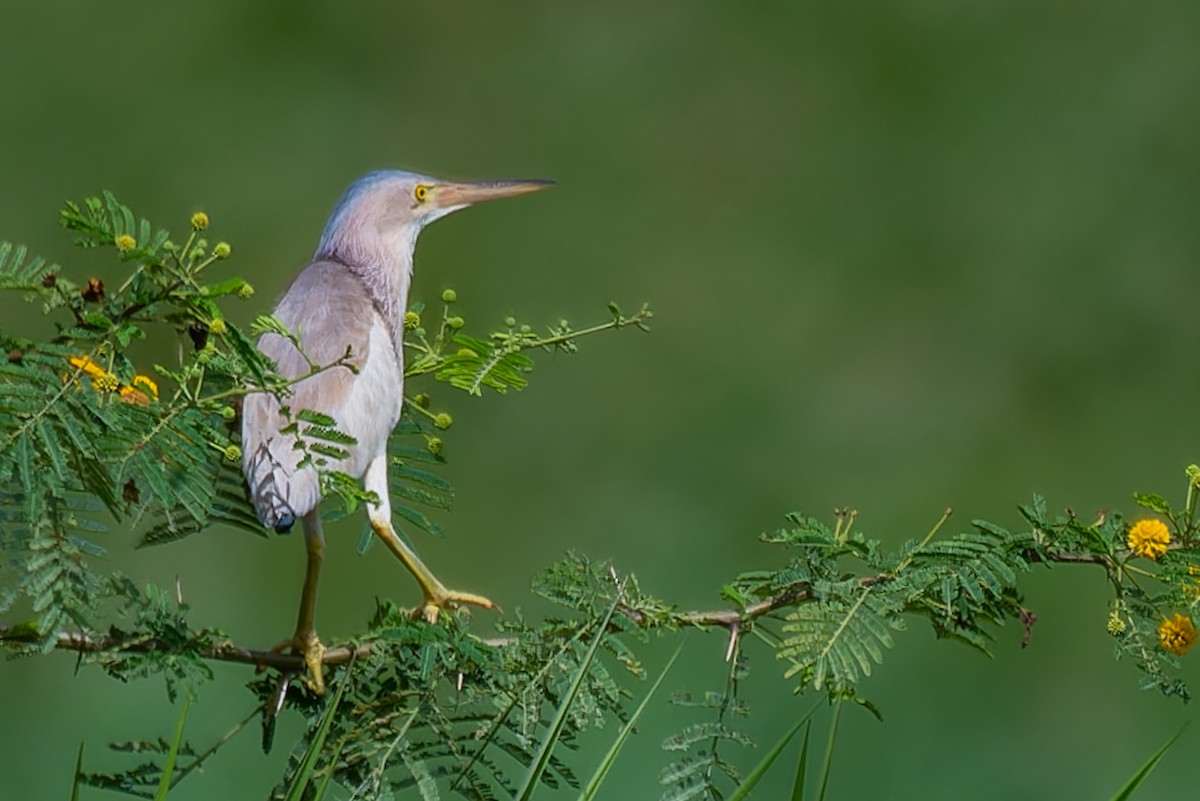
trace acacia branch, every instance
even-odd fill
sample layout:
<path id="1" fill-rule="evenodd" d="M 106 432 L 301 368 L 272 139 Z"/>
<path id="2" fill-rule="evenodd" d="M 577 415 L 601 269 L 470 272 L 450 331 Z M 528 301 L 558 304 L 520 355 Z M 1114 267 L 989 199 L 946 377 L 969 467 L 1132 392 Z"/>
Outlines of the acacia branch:
<path id="1" fill-rule="evenodd" d="M 673 613 L 668 620 L 671 624 L 704 628 L 719 627 L 729 628 L 738 627 L 783 608 L 810 600 L 813 596 L 811 585 L 803 581 L 774 595 L 740 609 L 695 610 Z M 83 632 L 59 632 L 55 644 L 55 648 L 86 654 L 131 654 L 170 653 L 178 648 L 157 638 L 134 635 L 90 635 Z M 245 648 L 228 640 L 220 643 L 195 649 L 197 655 L 206 660 L 246 664 L 277 669 L 282 672 L 300 673 L 306 670 L 303 657 L 289 652 Z M 371 652 L 372 643 L 368 641 L 326 649 L 322 663 L 329 666 L 347 663 L 353 658 L 364 658 Z M 0 642 L 32 645 L 41 643 L 38 634 L 25 626 L 0 626 Z M 1083 563 L 1102 563 L 1101 558 L 1083 554 L 1060 554 L 1046 556 L 1049 561 Z M 635 609 L 621 607 L 620 611 L 640 628 L 652 625 L 643 613 Z M 860 578 L 860 584 L 865 587 L 891 580 L 889 574 Z M 509 638 L 483 639 L 486 644 L 498 647 L 512 642 Z M 1045 561 L 1039 556 L 1031 556 L 1031 561 Z"/>
<path id="2" fill-rule="evenodd" d="M 732 609 L 699 610 L 676 613 L 671 616 L 671 622 L 681 625 L 705 628 L 734 626 L 756 619 L 779 609 L 812 599 L 811 586 L 799 584 L 765 600 L 749 605 L 742 610 Z M 69 631 L 58 633 L 55 648 L 84 654 L 119 653 L 143 654 L 172 652 L 178 649 L 158 638 L 135 635 L 109 635 L 93 636 L 83 632 Z M 273 668 L 285 672 L 301 673 L 307 669 L 302 656 L 285 651 L 253 649 L 240 646 L 229 640 L 215 645 L 195 649 L 195 653 L 203 659 Z M 364 658 L 371 652 L 372 641 L 365 641 L 357 644 L 327 648 L 321 662 L 328 666 L 344 664 L 355 658 Z M 41 643 L 38 634 L 25 627 L 0 626 L 0 642 L 34 645 Z M 650 626 L 644 614 L 635 609 L 621 607 L 620 611 L 638 626 Z M 511 638 L 483 639 L 487 645 L 498 647 L 511 643 Z M 880 579 L 868 577 L 863 584 L 875 583 Z"/>
<path id="3" fill-rule="evenodd" d="M 739 609 L 730 608 L 676 612 L 669 615 L 668 624 L 706 628 L 720 627 L 733 629 L 782 609 L 813 599 L 811 584 L 799 582 L 774 595 Z M 57 635 L 55 648 L 84 654 L 169 653 L 179 649 L 159 639 L 137 635 L 111 635 L 93 636 L 83 632 L 62 632 Z M 254 665 L 290 673 L 302 673 L 307 669 L 303 657 L 289 652 L 246 648 L 229 641 L 194 649 L 197 655 L 206 660 Z M 1083 553 L 1044 553 L 1029 549 L 1024 556 L 1032 563 L 1093 564 L 1107 566 L 1110 561 L 1102 555 Z M 366 657 L 372 650 L 372 641 L 327 648 L 321 661 L 328 666 L 345 664 L 353 659 Z M 27 626 L 0 626 L 0 643 L 40 644 L 40 637 Z M 622 606 L 617 609 L 640 628 L 654 625 L 640 610 Z M 859 578 L 862 588 L 887 582 L 894 578 L 889 573 Z M 482 639 L 485 644 L 497 647 L 512 643 L 511 638 Z"/>
<path id="4" fill-rule="evenodd" d="M 93 636 L 79 631 L 58 633 L 55 648 L 87 654 L 112 653 L 126 653 L 141 654 L 173 652 L 177 649 L 158 638 L 130 635 L 113 635 Z M 301 672 L 306 669 L 303 656 L 280 651 L 249 649 L 227 641 L 216 645 L 196 649 L 195 653 L 204 659 L 274 668 L 284 672 Z M 371 647 L 370 642 L 331 648 L 325 651 L 323 662 L 328 665 L 337 665 L 368 655 Z M 34 645 L 40 642 L 38 635 L 22 627 L 0 626 L 0 642 Z"/>

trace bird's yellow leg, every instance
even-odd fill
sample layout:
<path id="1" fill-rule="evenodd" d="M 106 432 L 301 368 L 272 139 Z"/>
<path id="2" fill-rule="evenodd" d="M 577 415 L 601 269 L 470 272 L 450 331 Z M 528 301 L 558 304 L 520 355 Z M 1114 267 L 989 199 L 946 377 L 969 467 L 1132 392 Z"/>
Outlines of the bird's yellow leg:
<path id="1" fill-rule="evenodd" d="M 367 490 L 375 492 L 381 502 L 369 507 L 368 514 L 373 531 L 412 574 L 420 586 L 424 596 L 423 605 L 413 613 L 431 623 L 435 622 L 441 609 L 461 605 L 472 605 L 487 609 L 497 608 L 495 604 L 485 597 L 475 594 L 450 590 L 439 580 L 412 549 L 397 535 L 391 523 L 391 514 L 386 477 L 386 455 L 372 462 L 364 477 L 364 485 Z"/>
<path id="2" fill-rule="evenodd" d="M 296 629 L 292 639 L 276 646 L 277 650 L 291 649 L 295 653 L 303 657 L 308 671 L 307 686 L 316 694 L 324 694 L 323 665 L 324 647 L 318 638 L 315 629 L 315 610 L 319 575 L 324 557 L 325 541 L 318 510 L 314 510 L 302 519 L 307 555 L 306 575 L 302 593 Z"/>

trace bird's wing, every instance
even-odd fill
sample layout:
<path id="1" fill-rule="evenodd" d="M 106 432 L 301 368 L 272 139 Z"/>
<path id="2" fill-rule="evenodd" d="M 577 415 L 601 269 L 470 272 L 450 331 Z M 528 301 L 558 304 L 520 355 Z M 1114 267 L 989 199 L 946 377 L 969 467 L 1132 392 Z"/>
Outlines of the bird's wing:
<path id="1" fill-rule="evenodd" d="M 318 260 L 299 273 L 276 306 L 275 315 L 299 337 L 303 354 L 285 337 L 268 332 L 259 339 L 258 348 L 276 363 L 279 374 L 294 379 L 310 371 L 310 363 L 330 365 L 347 355 L 359 374 L 342 366 L 330 368 L 295 384 L 284 404 L 292 415 L 308 408 L 332 416 L 346 433 L 359 436 L 342 424 L 347 408 L 355 406 L 356 383 L 367 371 L 372 354 L 396 361 L 390 341 L 382 340 L 376 330 L 385 327 L 361 281 L 340 264 Z M 248 395 L 243 406 L 243 465 L 252 500 L 263 524 L 285 531 L 298 518 L 315 508 L 321 498 L 316 474 L 312 468 L 297 469 L 303 453 L 295 447 L 296 436 L 280 432 L 293 421 L 276 398 L 266 392 Z M 329 466 L 357 476 L 363 471 L 351 462 Z"/>

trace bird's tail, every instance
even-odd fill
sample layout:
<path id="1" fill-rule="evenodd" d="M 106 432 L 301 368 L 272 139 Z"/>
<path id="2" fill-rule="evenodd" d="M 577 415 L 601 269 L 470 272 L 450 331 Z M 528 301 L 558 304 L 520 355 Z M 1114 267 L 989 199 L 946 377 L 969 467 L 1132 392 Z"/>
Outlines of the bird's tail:
<path id="1" fill-rule="evenodd" d="M 311 467 L 298 468 L 301 454 L 295 447 L 295 437 L 274 432 L 266 437 L 259 433 L 268 430 L 265 426 L 249 424 L 252 417 L 278 412 L 277 400 L 268 395 L 251 395 L 246 398 L 243 411 L 243 469 L 251 501 L 262 524 L 281 533 L 288 532 L 297 520 L 316 508 L 321 500 L 317 472 Z M 274 403 L 276 409 L 267 408 Z"/>

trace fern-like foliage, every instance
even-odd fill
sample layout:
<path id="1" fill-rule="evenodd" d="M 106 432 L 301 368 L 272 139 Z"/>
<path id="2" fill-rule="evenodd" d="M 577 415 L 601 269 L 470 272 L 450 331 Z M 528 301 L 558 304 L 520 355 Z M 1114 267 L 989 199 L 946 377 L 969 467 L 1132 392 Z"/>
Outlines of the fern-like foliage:
<path id="1" fill-rule="evenodd" d="M 68 624 L 90 630 L 95 600 L 106 588 L 84 556 L 100 547 L 104 524 L 156 511 L 165 521 L 149 535 L 153 539 L 202 528 L 211 517 L 219 487 L 212 469 L 214 452 L 227 437 L 219 433 L 225 422 L 220 406 L 196 392 L 202 375 L 214 392 L 233 386 L 243 373 L 232 369 L 206 369 L 197 357 L 177 373 L 184 383 L 165 396 L 158 395 L 163 372 L 151 379 L 148 368 L 135 366 L 132 344 L 146 337 L 147 327 L 162 326 L 205 331 L 221 317 L 215 302 L 198 282 L 198 274 L 218 259 L 194 230 L 182 247 L 108 195 L 67 206 L 60 217 L 65 228 L 78 234 L 78 245 L 111 248 L 132 268 L 128 277 L 115 291 L 96 277 L 77 284 L 40 259 L 27 260 L 22 249 L 2 248 L 0 288 L 18 291 L 54 315 L 58 334 L 46 341 L 34 341 L 2 333 L 0 338 L 9 356 L 0 371 L 0 492 L 21 502 L 27 531 L 5 529 L 6 546 L 28 556 L 23 559 L 19 592 L 30 597 L 39 616 L 35 625 L 47 645 Z M 105 506 L 107 515 L 77 514 L 73 497 Z M 262 370 L 266 360 L 249 355 Z"/>
<path id="2" fill-rule="evenodd" d="M 443 296 L 452 299 L 443 306 L 442 320 L 433 333 L 421 325 L 422 305 L 416 305 L 410 315 L 412 331 L 406 341 L 409 352 L 406 376 L 432 374 L 439 380 L 473 395 L 481 395 L 484 388 L 490 388 L 503 395 L 510 389 L 520 390 L 527 386 L 526 374 L 532 370 L 533 362 L 525 353 L 532 350 L 577 352 L 579 338 L 607 330 L 614 330 L 631 326 L 647 332 L 653 314 L 647 305 L 627 317 L 616 303 L 608 303 L 611 319 L 607 322 L 577 330 L 565 319 L 550 327 L 546 335 L 535 333 L 530 325 L 518 323 L 515 318 L 506 318 L 504 330 L 494 332 L 488 340 L 456 332 L 464 324 L 462 318 L 452 314 L 450 303 L 458 301 L 456 293 Z"/>
<path id="3" fill-rule="evenodd" d="M 810 684 L 820 691 L 828 684 L 839 690 L 847 689 L 872 672 L 872 665 L 882 663 L 885 650 L 894 644 L 890 629 L 900 625 L 895 615 L 899 610 L 890 594 L 876 591 L 876 585 L 852 589 L 833 587 L 825 588 L 824 599 L 799 605 L 787 615 L 782 631 L 787 635 L 778 652 L 779 657 L 792 663 L 784 675 L 789 678 L 799 675 L 803 684 Z"/>
<path id="4" fill-rule="evenodd" d="M 747 747 L 753 747 L 756 743 L 740 728 L 751 711 L 741 696 L 741 689 L 749 674 L 748 656 L 735 638 L 728 653 L 724 688 L 719 691 L 708 690 L 702 693 L 676 692 L 669 702 L 685 711 L 688 721 L 697 716 L 702 720 L 687 723 L 683 729 L 664 740 L 661 747 L 671 759 L 659 772 L 658 781 L 663 788 L 662 801 L 720 800 L 726 797 L 731 787 L 741 783 L 742 774 L 735 761 Z M 729 753 L 732 748 L 737 757 Z"/>
<path id="5" fill-rule="evenodd" d="M 984 521 L 975 521 L 977 531 L 964 533 L 938 542 L 928 543 L 911 553 L 911 563 L 907 583 L 920 591 L 920 596 L 909 603 L 908 611 L 926 614 L 938 635 L 958 639 L 988 654 L 992 637 L 988 628 L 981 624 L 997 624 L 1020 615 L 1020 599 L 1016 589 L 1019 574 L 1030 567 L 1025 555 L 1032 542 L 1028 537 L 1019 537 Z"/>
<path id="6" fill-rule="evenodd" d="M 42 257 L 27 258 L 29 252 L 25 246 L 0 241 L 0 289 L 30 292 L 37 292 L 45 287 L 47 276 L 56 274 L 59 269 L 56 265 L 49 265 Z"/>
<path id="7" fill-rule="evenodd" d="M 446 625 L 433 627 L 413 620 L 388 602 L 380 605 L 366 635 L 372 646 L 368 657 L 330 672 L 331 685 L 346 684 L 341 692 L 317 699 L 297 682 L 288 682 L 286 702 L 309 718 L 308 734 L 290 752 L 289 770 L 272 797 L 284 798 L 323 719 L 330 720 L 314 771 L 318 779 L 330 778 L 349 797 L 397 797 L 411 791 L 421 798 L 502 798 L 512 793 L 547 730 L 548 722 L 586 657 L 587 641 L 619 594 L 634 609 L 648 602 L 632 584 L 618 588 L 609 577 L 609 568 L 573 556 L 549 569 L 536 583 L 536 592 L 555 603 L 571 600 L 561 615 L 534 625 L 518 618 L 506 623 L 501 641 L 485 641 L 471 631 L 468 618 L 447 618 Z M 560 742 L 570 749 L 581 733 L 623 718 L 628 692 L 619 684 L 619 674 L 642 678 L 641 664 L 629 658 L 628 637 L 644 638 L 645 632 L 626 620 L 603 633 L 602 658 L 588 662 L 584 680 L 571 705 Z M 86 775 L 88 784 L 136 793 L 161 775 L 162 758 L 139 749 L 128 771 Z M 130 593 L 146 623 L 167 637 L 185 612 L 163 599 Z M 540 781 L 546 786 L 579 788 L 581 781 L 567 759 L 555 754 Z M 98 657 L 109 671 L 127 678 L 149 667 L 149 654 Z M 270 708 L 279 689 L 278 675 L 255 679 L 248 685 L 265 707 Z M 211 634 L 174 638 L 176 658 L 186 662 L 190 649 L 219 640 Z"/>

